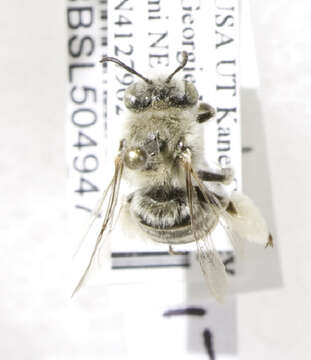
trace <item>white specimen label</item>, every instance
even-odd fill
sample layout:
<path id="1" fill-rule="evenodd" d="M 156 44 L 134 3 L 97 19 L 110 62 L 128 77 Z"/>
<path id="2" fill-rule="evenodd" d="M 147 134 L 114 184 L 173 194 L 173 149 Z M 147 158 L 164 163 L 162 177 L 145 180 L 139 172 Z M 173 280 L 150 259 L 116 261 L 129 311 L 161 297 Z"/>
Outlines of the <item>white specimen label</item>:
<path id="1" fill-rule="evenodd" d="M 241 189 L 241 158 L 238 55 L 239 46 L 238 41 L 238 0 L 223 0 L 209 1 L 193 0 L 147 1 L 121 0 L 108 2 L 108 9 L 105 1 L 79 1 L 68 1 L 67 18 L 69 31 L 68 38 L 68 51 L 69 55 L 68 74 L 67 153 L 69 178 L 68 185 L 74 241 L 77 245 L 83 231 L 83 224 L 88 222 L 90 213 L 111 178 L 113 169 L 113 160 L 117 152 L 126 112 L 123 100 L 125 90 L 137 78 L 111 62 L 103 66 L 98 62 L 103 54 L 115 57 L 147 77 L 152 77 L 153 73 L 172 73 L 180 63 L 182 51 L 187 51 L 189 59 L 182 73 L 183 78 L 194 83 L 198 90 L 202 101 L 211 104 L 217 111 L 216 117 L 201 126 L 205 142 L 205 150 L 203 156 L 208 164 L 234 168 L 235 174 L 234 188 Z M 116 233 L 111 236 L 113 252 L 167 252 L 167 247 L 141 241 L 132 241 L 129 237 Z M 216 249 L 227 251 L 230 247 L 224 236 L 217 236 Z M 195 243 L 180 246 L 178 250 L 195 250 Z M 126 192 L 126 184 L 122 183 L 120 188 Z"/>

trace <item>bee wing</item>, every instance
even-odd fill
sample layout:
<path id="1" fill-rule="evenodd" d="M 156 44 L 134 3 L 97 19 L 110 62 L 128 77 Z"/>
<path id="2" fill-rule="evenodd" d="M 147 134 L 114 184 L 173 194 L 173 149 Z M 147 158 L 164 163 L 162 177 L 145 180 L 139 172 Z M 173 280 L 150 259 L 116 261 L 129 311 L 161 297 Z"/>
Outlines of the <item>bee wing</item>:
<path id="1" fill-rule="evenodd" d="M 192 168 L 192 174 L 196 181 L 203 195 L 205 200 L 214 213 L 219 216 L 219 224 L 225 232 L 229 239 L 236 253 L 243 256 L 244 252 L 245 244 L 245 238 L 242 233 L 238 231 L 238 224 L 245 222 L 245 216 L 242 220 L 236 207 L 231 198 L 230 199 L 232 205 L 237 212 L 235 215 L 231 215 L 221 203 L 221 202 L 213 192 L 209 191 L 201 180 L 196 172 Z"/>
<path id="2" fill-rule="evenodd" d="M 237 254 L 244 255 L 245 241 L 253 242 L 267 246 L 273 246 L 273 240 L 265 221 L 259 210 L 255 205 L 251 199 L 242 193 L 234 191 L 230 198 L 229 208 L 225 209 L 216 195 L 209 191 L 202 182 L 193 169 L 192 173 L 198 184 L 206 200 L 214 211 L 219 212 L 220 218 L 220 224 L 227 234 Z"/>
<path id="3" fill-rule="evenodd" d="M 218 253 L 215 248 L 210 233 L 203 238 L 196 238 L 197 252 L 198 259 L 209 289 L 212 295 L 213 294 L 217 301 L 222 302 L 227 292 L 227 276 L 225 271 L 225 267 Z"/>
<path id="4" fill-rule="evenodd" d="M 191 180 L 191 175 L 198 185 L 205 200 L 209 207 L 219 219 L 219 223 L 225 231 L 229 238 L 235 250 L 239 254 L 243 254 L 246 240 L 263 243 L 267 246 L 273 246 L 272 236 L 268 232 L 266 224 L 259 211 L 248 197 L 239 193 L 235 193 L 231 196 L 230 201 L 233 208 L 232 215 L 227 207 L 225 208 L 215 194 L 208 190 L 191 165 L 190 157 L 186 156 L 182 158 L 184 167 L 186 172 L 186 178 L 187 196 L 190 210 L 190 214 L 192 229 L 197 246 L 198 254 L 198 259 L 210 290 L 217 300 L 221 301 L 226 293 L 227 285 L 227 278 L 224 265 L 215 249 L 210 233 L 204 236 L 195 223 L 195 218 L 193 215 L 193 198 L 192 200 L 193 186 Z"/>
<path id="5" fill-rule="evenodd" d="M 194 173 L 194 172 L 189 161 L 185 161 L 184 165 L 186 173 L 186 185 L 187 195 L 190 212 L 190 217 L 193 235 L 197 246 L 197 254 L 200 265 L 210 291 L 218 301 L 222 301 L 226 293 L 227 285 L 227 278 L 224 265 L 219 256 L 215 248 L 210 234 L 207 234 L 201 231 L 199 227 L 196 223 L 196 219 L 193 215 L 193 187 L 191 177 Z M 201 184 L 208 202 L 212 204 L 213 200 L 210 196 L 210 194 L 203 184 Z M 217 207 L 213 205 L 213 209 L 219 217 L 219 214 Z"/>
<path id="6" fill-rule="evenodd" d="M 112 225 L 119 194 L 120 186 L 123 170 L 123 162 L 120 156 L 118 156 L 115 161 L 115 168 L 114 175 L 111 182 L 102 197 L 95 212 L 95 215 L 90 224 L 87 231 L 82 240 L 84 240 L 89 231 L 97 217 L 106 197 L 109 192 L 109 199 L 101 229 L 98 235 L 88 263 L 79 281 L 72 294 L 73 297 L 77 291 L 81 288 L 84 283 L 89 272 L 94 262 L 96 255 L 101 247 L 106 237 L 109 233 Z"/>
<path id="7" fill-rule="evenodd" d="M 85 230 L 84 234 L 80 240 L 80 241 L 76 250 L 73 257 L 75 257 L 78 253 L 80 251 L 81 247 L 88 235 L 95 222 L 98 218 L 100 215 L 101 210 L 107 196 L 113 184 L 114 178 L 113 178 L 110 183 L 101 196 L 96 206 L 94 211 L 92 211 L 91 221 L 90 222 Z"/>

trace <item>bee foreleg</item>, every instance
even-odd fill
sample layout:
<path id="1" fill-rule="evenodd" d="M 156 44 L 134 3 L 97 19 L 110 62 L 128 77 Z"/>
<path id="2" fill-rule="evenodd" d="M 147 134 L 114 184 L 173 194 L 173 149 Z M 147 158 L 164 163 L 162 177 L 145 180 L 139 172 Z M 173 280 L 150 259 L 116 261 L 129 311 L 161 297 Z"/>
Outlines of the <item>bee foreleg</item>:
<path id="1" fill-rule="evenodd" d="M 196 120 L 198 121 L 196 122 L 202 123 L 209 120 L 210 119 L 215 116 L 216 113 L 214 108 L 210 105 L 206 103 L 200 103 L 199 108 L 199 113 Z"/>

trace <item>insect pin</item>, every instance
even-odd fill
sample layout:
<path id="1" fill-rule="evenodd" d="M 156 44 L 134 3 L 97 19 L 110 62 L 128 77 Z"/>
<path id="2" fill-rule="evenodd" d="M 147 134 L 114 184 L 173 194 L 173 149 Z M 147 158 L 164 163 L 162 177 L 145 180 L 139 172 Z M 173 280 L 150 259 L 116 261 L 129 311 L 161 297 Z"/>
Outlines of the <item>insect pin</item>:
<path id="1" fill-rule="evenodd" d="M 101 62 L 114 62 L 140 79 L 129 86 L 124 94 L 124 104 L 128 111 L 128 115 L 124 122 L 123 132 L 118 153 L 115 159 L 114 175 L 101 201 L 101 207 L 108 196 L 103 222 L 88 263 L 74 293 L 83 285 L 99 249 L 106 240 L 119 199 L 120 185 L 123 180 L 130 182 L 136 189 L 127 195 L 122 206 L 122 211 L 132 224 L 147 237 L 168 246 L 170 253 L 175 254 L 173 247 L 192 242 L 196 243 L 198 260 L 210 291 L 220 302 L 226 293 L 227 279 L 224 265 L 214 246 L 218 239 L 213 237 L 213 231 L 219 223 L 227 234 L 235 249 L 241 248 L 245 240 L 273 246 L 272 238 L 267 229 L 266 224 L 258 209 L 248 197 L 235 191 L 230 194 L 226 193 L 225 186 L 233 180 L 233 171 L 229 168 L 222 168 L 215 172 L 203 160 L 202 124 L 212 118 L 215 114 L 213 107 L 206 103 L 200 103 L 197 88 L 190 82 L 178 79 L 176 74 L 184 68 L 188 59 L 187 53 L 183 51 L 181 64 L 169 76 L 161 76 L 150 79 L 145 77 L 116 58 L 103 56 Z"/>

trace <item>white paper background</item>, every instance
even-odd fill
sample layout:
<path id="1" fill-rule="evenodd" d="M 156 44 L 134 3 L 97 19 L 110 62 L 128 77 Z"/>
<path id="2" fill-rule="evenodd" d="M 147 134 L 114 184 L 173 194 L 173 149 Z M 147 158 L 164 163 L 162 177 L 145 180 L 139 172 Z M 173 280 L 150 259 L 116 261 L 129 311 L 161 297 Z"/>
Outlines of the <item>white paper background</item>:
<path id="1" fill-rule="evenodd" d="M 0 117 L 2 125 L 1 150 L 2 180 L 1 205 L 1 251 L 0 352 L 4 359 L 96 359 L 97 353 L 115 342 L 118 329 L 113 329 L 99 339 L 87 338 L 87 333 L 104 318 L 89 319 L 87 314 L 77 319 L 75 307 L 69 309 L 63 305 L 65 287 L 64 270 L 69 254 L 66 244 L 64 140 L 65 78 L 66 51 L 63 1 L 44 2 L 36 0 L 29 3 L 3 0 L 0 18 L 1 68 L 1 100 Z M 239 296 L 238 305 L 239 350 L 242 359 L 308 359 L 310 355 L 310 304 L 309 255 L 311 248 L 309 235 L 310 171 L 309 167 L 311 126 L 309 121 L 311 110 L 308 95 L 311 89 L 310 78 L 311 45 L 308 32 L 311 7 L 308 1 L 292 2 L 275 1 L 271 3 L 251 1 L 261 80 L 260 102 L 253 119 L 261 112 L 261 130 L 264 134 L 264 149 L 268 159 L 274 212 L 279 243 L 275 251 L 279 253 L 284 275 L 284 287 L 276 290 Z M 259 192 L 263 183 L 256 170 L 256 164 L 249 164 L 246 157 L 245 164 L 251 166 L 243 183 L 260 203 L 269 189 L 266 181 L 263 193 Z M 102 340 L 102 349 L 91 348 L 97 340 Z M 103 307 L 98 297 L 92 306 Z M 247 185 L 248 180 L 255 186 Z M 250 145 L 244 137 L 245 145 Z"/>

